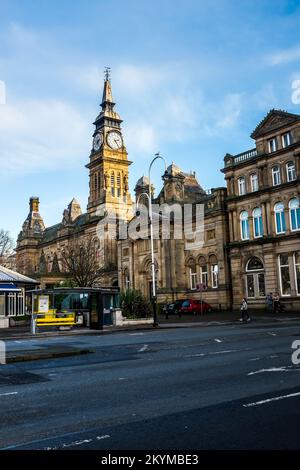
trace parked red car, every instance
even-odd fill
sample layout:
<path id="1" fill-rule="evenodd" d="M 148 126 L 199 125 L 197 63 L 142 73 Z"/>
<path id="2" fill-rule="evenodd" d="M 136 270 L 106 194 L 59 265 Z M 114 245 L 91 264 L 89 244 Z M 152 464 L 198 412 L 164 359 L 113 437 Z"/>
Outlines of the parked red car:
<path id="1" fill-rule="evenodd" d="M 212 306 L 206 302 L 198 300 L 191 299 L 189 300 L 185 300 L 182 304 L 180 311 L 181 314 L 187 313 L 191 313 L 195 315 L 205 313 L 211 312 L 212 310 Z"/>

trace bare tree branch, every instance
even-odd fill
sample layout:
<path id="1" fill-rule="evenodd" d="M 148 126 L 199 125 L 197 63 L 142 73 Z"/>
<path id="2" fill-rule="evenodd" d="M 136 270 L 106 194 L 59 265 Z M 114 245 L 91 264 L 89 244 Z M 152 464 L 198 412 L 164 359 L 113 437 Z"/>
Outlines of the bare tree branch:
<path id="1" fill-rule="evenodd" d="M 68 246 L 64 248 L 64 250 L 61 254 L 61 258 L 63 262 L 65 269 L 69 274 L 71 279 L 76 286 L 81 287 L 92 287 L 99 281 L 105 272 L 103 268 L 99 267 L 99 263 L 97 257 L 97 252 L 93 238 L 89 237 L 82 240 L 75 236 L 69 242 Z"/>
<path id="2" fill-rule="evenodd" d="M 14 244 L 13 240 L 10 235 L 9 232 L 3 229 L 0 229 L 0 260 L 2 261 L 6 259 L 10 254 L 12 254 L 14 248 Z"/>

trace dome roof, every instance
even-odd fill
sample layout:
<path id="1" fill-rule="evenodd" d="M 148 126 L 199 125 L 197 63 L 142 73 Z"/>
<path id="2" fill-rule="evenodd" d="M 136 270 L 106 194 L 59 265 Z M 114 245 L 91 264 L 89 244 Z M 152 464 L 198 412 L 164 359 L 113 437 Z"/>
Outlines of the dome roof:
<path id="1" fill-rule="evenodd" d="M 172 164 L 168 166 L 167 171 L 168 174 L 171 175 L 175 176 L 176 175 L 180 173 L 183 173 L 182 169 L 173 162 L 172 163 Z"/>
<path id="2" fill-rule="evenodd" d="M 140 187 L 147 186 L 149 185 L 149 181 L 148 177 L 143 175 L 141 178 L 139 178 L 136 184 L 136 187 Z"/>

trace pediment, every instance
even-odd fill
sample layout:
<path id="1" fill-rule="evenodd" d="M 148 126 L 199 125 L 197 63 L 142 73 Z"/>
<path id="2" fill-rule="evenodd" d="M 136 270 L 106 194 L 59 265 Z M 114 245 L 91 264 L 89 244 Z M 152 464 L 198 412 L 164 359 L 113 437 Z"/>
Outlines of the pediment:
<path id="1" fill-rule="evenodd" d="M 252 133 L 251 137 L 255 139 L 272 132 L 278 129 L 292 124 L 300 120 L 300 115 L 289 113 L 285 111 L 272 109 L 267 115 L 258 125 Z"/>

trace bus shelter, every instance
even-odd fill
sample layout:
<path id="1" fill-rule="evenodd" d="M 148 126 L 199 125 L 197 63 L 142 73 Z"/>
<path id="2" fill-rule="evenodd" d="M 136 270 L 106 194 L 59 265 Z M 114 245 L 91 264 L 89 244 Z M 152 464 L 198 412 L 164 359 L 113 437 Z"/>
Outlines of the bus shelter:
<path id="1" fill-rule="evenodd" d="M 106 325 L 112 325 L 114 313 L 119 307 L 119 287 L 80 288 L 59 288 L 34 290 L 30 291 L 32 298 L 32 315 L 36 326 L 84 326 L 93 329 L 101 329 Z"/>

